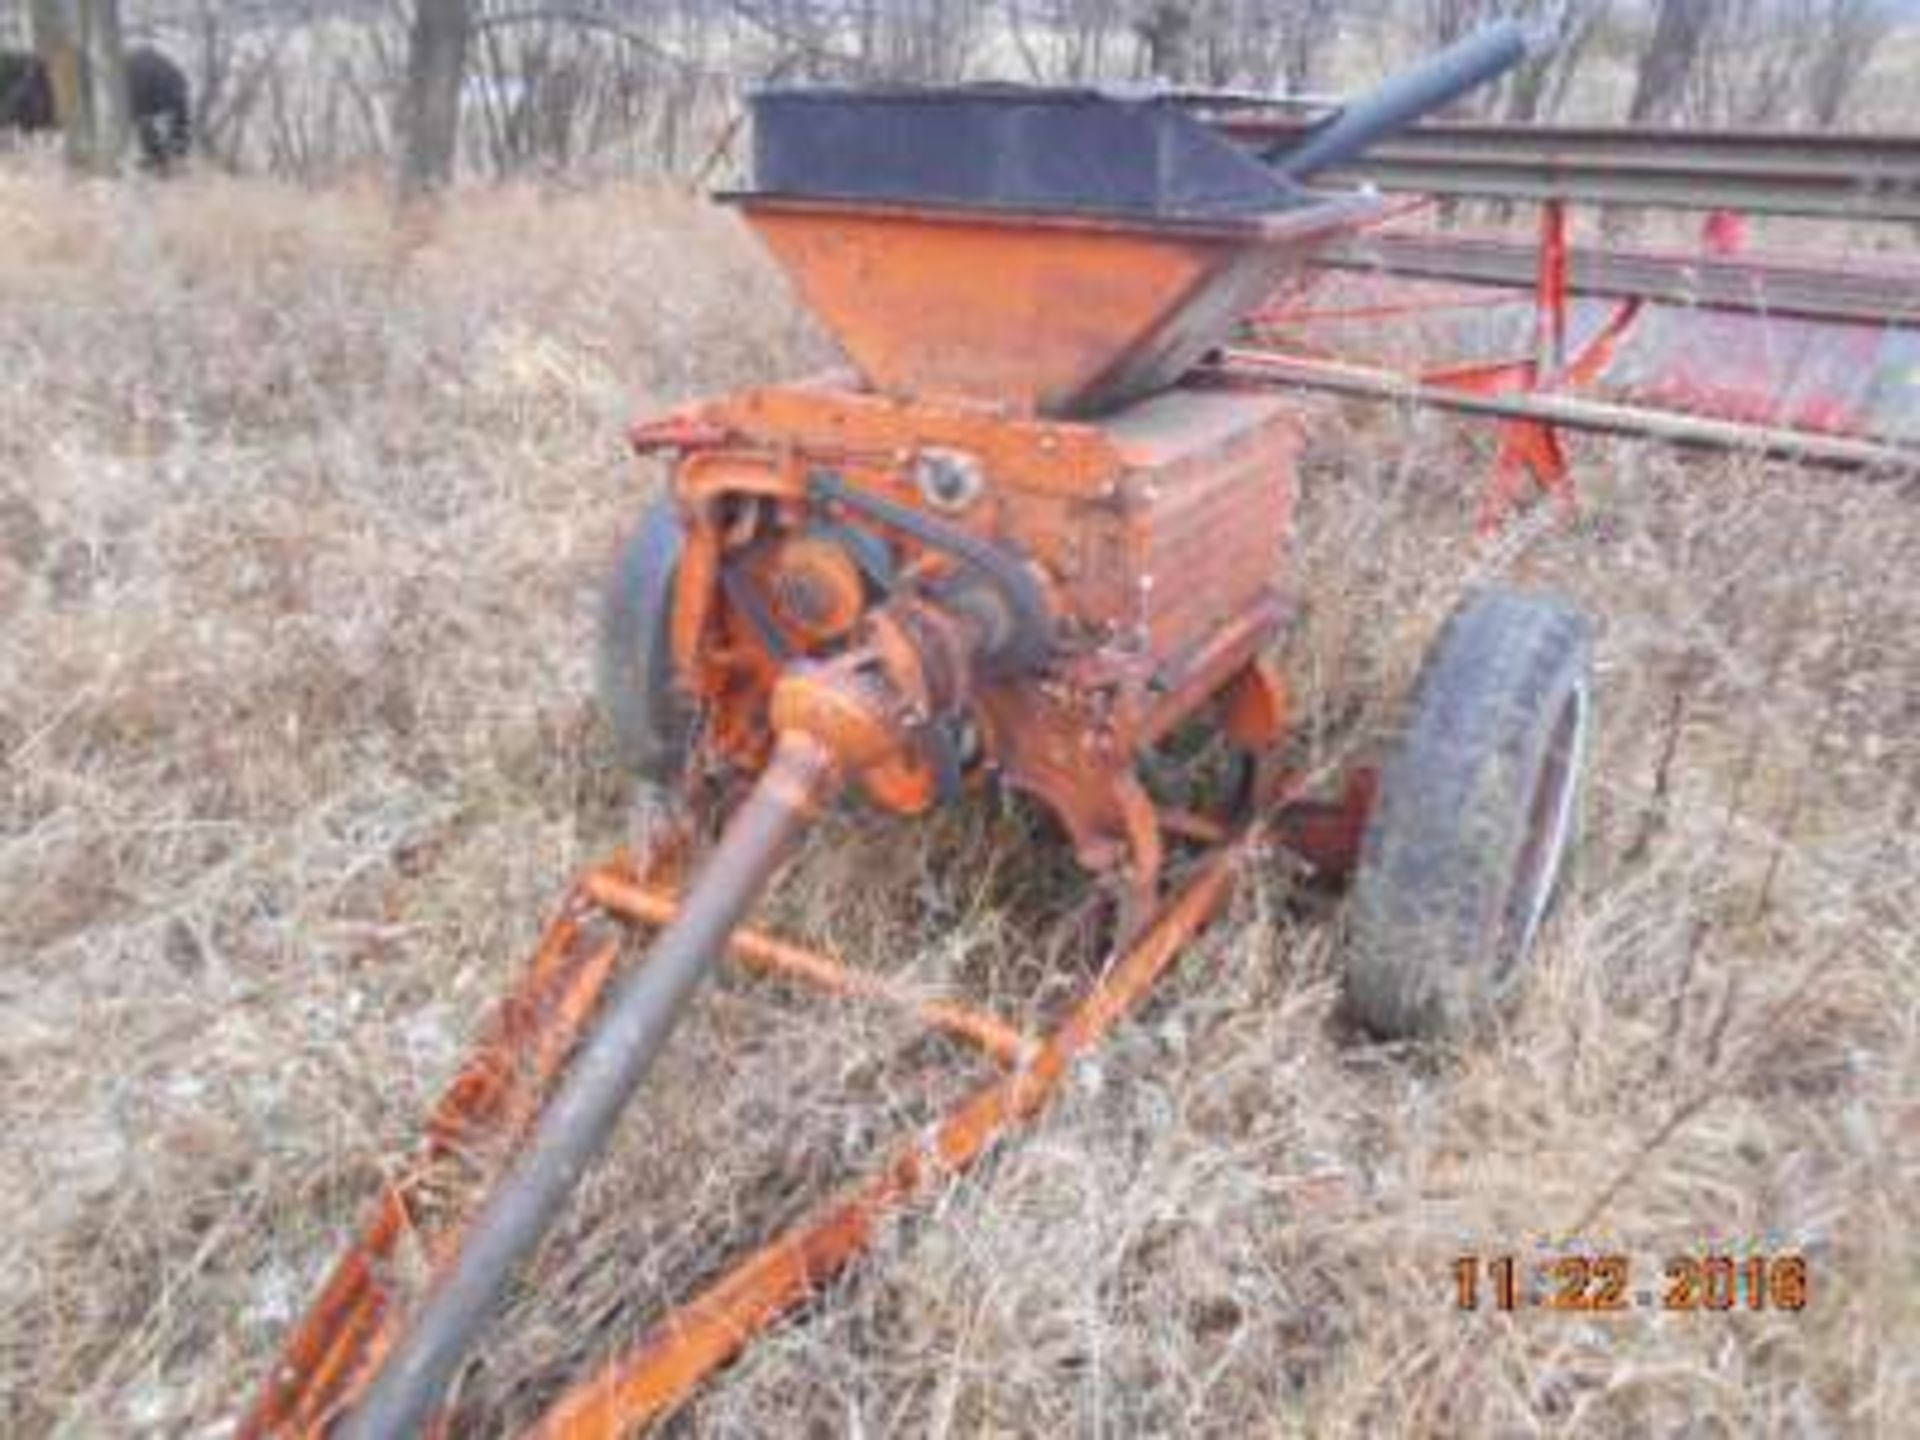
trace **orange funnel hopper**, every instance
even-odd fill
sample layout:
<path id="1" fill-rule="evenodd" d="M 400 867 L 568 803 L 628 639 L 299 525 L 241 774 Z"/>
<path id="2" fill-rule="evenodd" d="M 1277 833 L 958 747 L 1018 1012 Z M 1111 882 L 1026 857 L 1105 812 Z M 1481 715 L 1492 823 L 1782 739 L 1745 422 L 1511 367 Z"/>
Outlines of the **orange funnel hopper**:
<path id="1" fill-rule="evenodd" d="M 1326 201 L 1271 216 L 1202 221 L 1067 214 L 1022 213 L 853 201 L 736 196 L 752 226 L 870 385 L 909 398 L 956 398 L 1001 403 L 1020 413 L 1094 413 L 1170 383 L 1214 345 L 1325 237 L 1355 222 L 1355 201 Z"/>
<path id="2" fill-rule="evenodd" d="M 1095 414 L 1173 382 L 1323 241 L 1376 212 L 1370 198 L 1303 193 L 1168 103 L 1078 91 L 965 86 L 957 89 L 773 91 L 755 97 L 756 191 L 730 196 L 870 385 L 893 395 L 999 404 L 1019 413 Z"/>

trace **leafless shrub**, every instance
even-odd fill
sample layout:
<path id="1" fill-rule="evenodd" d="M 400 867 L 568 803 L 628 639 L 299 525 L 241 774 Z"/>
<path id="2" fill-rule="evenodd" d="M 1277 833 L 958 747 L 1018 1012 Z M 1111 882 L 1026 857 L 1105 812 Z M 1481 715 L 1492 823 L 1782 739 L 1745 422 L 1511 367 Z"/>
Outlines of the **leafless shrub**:
<path id="1" fill-rule="evenodd" d="M 1876 52 L 1894 30 L 1891 8 L 1864 0 L 1660 0 L 1642 51 L 1628 117 L 1632 123 L 1690 123 L 1747 126 L 1833 126 L 1842 116 L 1847 100 Z"/>
<path id="2" fill-rule="evenodd" d="M 768 80 L 945 82 L 994 78 L 1053 83 L 1099 83 L 1157 78 L 1176 84 L 1297 95 L 1362 90 L 1392 69 L 1501 15 L 1518 15 L 1553 41 L 1505 81 L 1461 102 L 1460 113 L 1525 121 L 1566 117 L 1601 122 L 1910 127 L 1911 87 L 1898 82 L 1913 30 L 1877 0 L 1670 0 L 1640 7 L 1609 0 L 1424 0 L 1415 8 L 1309 0 L 1010 0 L 979 5 L 871 0 L 474 0 L 459 126 L 460 170 L 472 176 L 664 176 L 706 183 L 738 164 L 743 90 Z M 170 49 L 193 74 L 201 151 L 217 165 L 317 181 L 389 168 L 406 84 L 407 0 L 125 0 L 128 36 Z M 0 36 L 25 37 L 24 0 L 0 0 Z"/>

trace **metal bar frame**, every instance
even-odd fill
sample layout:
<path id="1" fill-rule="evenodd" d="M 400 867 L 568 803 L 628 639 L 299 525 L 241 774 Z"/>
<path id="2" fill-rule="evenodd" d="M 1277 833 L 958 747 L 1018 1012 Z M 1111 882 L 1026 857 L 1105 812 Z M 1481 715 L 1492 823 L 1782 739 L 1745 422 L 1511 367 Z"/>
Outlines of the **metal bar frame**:
<path id="1" fill-rule="evenodd" d="M 679 911 L 678 899 L 660 880 L 675 862 L 665 853 L 645 867 L 621 853 L 582 875 L 547 928 L 519 982 L 496 1006 L 469 1056 L 432 1110 L 420 1151 L 399 1175 L 385 1183 L 365 1224 L 284 1346 L 266 1384 L 238 1428 L 241 1437 L 325 1434 L 355 1405 L 398 1334 L 404 1272 L 440 1272 L 462 1243 L 468 1215 L 454 1197 L 479 1161 L 510 1153 L 522 1142 L 620 968 L 623 943 L 636 927 L 664 927 Z M 977 1050 L 1004 1070 L 1016 1071 L 1040 1048 L 1016 1027 L 981 1010 L 932 998 L 819 953 L 743 927 L 728 940 L 728 956 L 752 975 L 778 977 L 836 998 L 894 1006 Z"/>
<path id="2" fill-rule="evenodd" d="M 1422 151 L 1422 174 L 1434 179 L 1421 205 L 1446 195 L 1503 196 L 1539 202 L 1538 236 L 1534 242 L 1378 228 L 1336 240 L 1312 257 L 1314 272 L 1346 270 L 1491 289 L 1505 294 L 1414 296 L 1401 305 L 1314 309 L 1310 287 L 1297 287 L 1249 319 L 1248 339 L 1269 349 L 1231 348 L 1206 372 L 1228 383 L 1295 386 L 1482 415 L 1499 421 L 1500 447 L 1479 508 L 1478 529 L 1491 535 L 1536 495 L 1554 496 L 1571 513 L 1577 502 L 1560 431 L 1567 429 L 1659 439 L 1673 444 L 1750 452 L 1840 469 L 1908 473 L 1920 465 L 1920 446 L 1594 400 L 1567 393 L 1597 379 L 1648 304 L 1665 303 L 1850 326 L 1920 325 L 1920 268 L 1842 269 L 1713 253 L 1696 256 L 1627 251 L 1576 252 L 1570 238 L 1569 203 L 1623 198 L 1586 182 L 1602 168 L 1657 157 L 1670 168 L 1718 162 L 1720 152 L 1735 152 L 1746 180 L 1790 177 L 1821 166 L 1871 195 L 1910 196 L 1914 212 L 1873 205 L 1852 218 L 1920 221 L 1920 137 L 1789 136 L 1758 132 L 1697 135 L 1559 127 L 1426 125 L 1392 136 L 1351 166 L 1357 175 L 1401 142 Z M 1411 374 L 1345 362 L 1287 330 L 1316 322 L 1451 310 L 1522 299 L 1529 290 L 1536 314 L 1529 353 Z M 1455 164 L 1442 141 L 1533 175 L 1532 188 L 1477 187 L 1477 170 Z M 1612 299 L 1617 308 L 1576 354 L 1568 354 L 1570 305 L 1575 296 Z M 1718 196 L 1709 184 L 1693 192 L 1698 209 L 1733 203 L 1773 214 L 1823 213 L 1757 190 L 1750 196 Z M 1245 126 L 1217 121 L 1241 138 L 1268 144 L 1272 133 L 1310 128 L 1307 122 L 1263 112 Z"/>
<path id="3" fill-rule="evenodd" d="M 435 1271 L 458 1246 L 466 1218 L 451 1196 L 475 1158 L 512 1148 L 526 1133 L 616 971 L 621 937 L 597 920 L 590 898 L 577 885 L 547 928 L 517 986 L 496 1005 L 473 1049 L 431 1112 L 421 1150 L 399 1175 L 385 1182 L 364 1227 L 331 1272 L 313 1305 L 286 1341 L 266 1384 L 238 1427 L 238 1436 L 323 1435 L 343 1414 L 391 1346 L 396 1330 L 397 1275 L 420 1264 Z"/>
<path id="4" fill-rule="evenodd" d="M 1002 1071 L 790 1230 L 752 1252 L 699 1295 L 669 1311 L 636 1348 L 610 1359 L 549 1409 L 534 1433 L 569 1439 L 634 1433 L 670 1411 L 761 1333 L 809 1301 L 875 1243 L 885 1223 L 925 1199 L 1031 1120 L 1055 1097 L 1074 1065 L 1145 999 L 1188 941 L 1224 908 L 1242 862 L 1270 839 L 1298 852 L 1316 874 L 1337 884 L 1350 871 L 1375 790 L 1373 771 L 1357 770 L 1337 800 L 1306 801 L 1291 775 L 1272 770 L 1258 783 L 1250 820 L 1181 813 L 1168 826 L 1202 847 L 1165 899 L 1122 941 L 1078 1003 L 1047 1033 L 1033 1037 L 995 1014 L 941 999 L 752 929 L 734 930 L 727 951 L 749 973 L 804 985 L 830 997 L 894 1007 L 977 1051 Z M 493 1011 L 473 1051 L 435 1107 L 420 1154 L 380 1192 L 369 1218 L 290 1337 L 263 1389 L 237 1427 L 240 1437 L 320 1436 L 357 1420 L 374 1380 L 412 1322 L 407 1300 L 454 1264 L 485 1192 L 475 1181 L 519 1152 L 618 981 L 633 932 L 671 925 L 681 908 L 671 883 L 682 870 L 684 835 L 640 861 L 623 852 L 580 876 L 545 932 L 521 980 Z M 427 1433 L 444 1434 L 444 1413 L 427 1423 Z"/>
<path id="5" fill-rule="evenodd" d="M 1906 481 L 1920 474 L 1920 450 L 1839 436 L 1668 412 L 1551 393 L 1491 394 L 1430 383 L 1389 369 L 1233 347 L 1198 373 L 1201 379 L 1218 384 L 1297 387 L 1350 396 L 1426 406 L 1501 419 L 1528 421 L 1600 434 L 1660 440 L 1682 446 L 1747 453 Z"/>
<path id="6" fill-rule="evenodd" d="M 1033 1044 L 1019 1029 L 984 1011 L 946 1001 L 929 999 L 882 976 L 853 968 L 819 952 L 748 929 L 737 930 L 728 942 L 731 956 L 754 974 L 776 977 L 812 988 L 832 997 L 883 1003 L 912 1014 L 928 1029 L 939 1031 L 974 1046 L 1003 1067 L 1017 1066 Z M 663 886 L 628 878 L 605 867 L 589 873 L 582 883 L 583 891 L 605 910 L 636 926 L 662 927 L 679 913 L 679 897 Z"/>
<path id="7" fill-rule="evenodd" d="M 728 1363 L 758 1335 L 813 1298 L 878 1241 L 883 1224 L 970 1167 L 1010 1133 L 1031 1121 L 1055 1096 L 1074 1062 L 1097 1045 L 1144 999 L 1190 939 L 1224 907 L 1251 836 L 1245 832 L 1213 851 L 1065 1019 L 1015 1071 L 977 1090 L 925 1133 L 905 1141 L 872 1172 L 746 1258 L 696 1297 L 666 1315 L 635 1349 L 608 1362 L 588 1382 L 558 1399 L 531 1433 L 543 1440 L 592 1440 L 634 1434 L 680 1405 L 705 1378 Z"/>
<path id="8" fill-rule="evenodd" d="M 1568 255 L 1566 282 L 1569 295 L 1646 301 L 1769 316 L 1879 325 L 1920 322 L 1920 269 L 1891 267 L 1882 270 L 1836 269 L 1778 260 L 1618 250 L 1572 251 Z M 1504 237 L 1426 233 L 1406 230 L 1377 230 L 1337 241 L 1314 256 L 1317 268 L 1390 275 L 1402 278 L 1517 289 L 1532 285 L 1537 265 L 1537 247 Z"/>
<path id="9" fill-rule="evenodd" d="M 1672 131 L 1619 126 L 1517 125 L 1473 122 L 1426 122 L 1382 139 L 1357 158 L 1342 161 L 1320 179 L 1437 196 L 1532 201 L 1552 200 L 1897 223 L 1920 223 L 1920 135 L 1840 135 L 1766 131 Z M 1281 113 L 1270 107 L 1198 104 L 1202 116 L 1233 139 L 1262 150 L 1297 143 L 1321 123 L 1319 116 Z"/>

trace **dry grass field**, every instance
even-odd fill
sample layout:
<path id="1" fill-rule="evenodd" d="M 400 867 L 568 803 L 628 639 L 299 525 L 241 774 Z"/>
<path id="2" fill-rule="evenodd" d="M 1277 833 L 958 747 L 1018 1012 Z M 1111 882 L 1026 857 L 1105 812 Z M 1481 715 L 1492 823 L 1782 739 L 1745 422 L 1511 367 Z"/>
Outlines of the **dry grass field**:
<path id="1" fill-rule="evenodd" d="M 1574 885 L 1510 1027 L 1463 1054 L 1419 1054 L 1359 1044 L 1336 1018 L 1337 925 L 1272 863 L 1038 1128 L 884 1241 L 882 1256 L 726 1373 L 668 1428 L 675 1434 L 1905 1435 L 1920 1396 L 1920 499 L 1831 477 L 1581 442 L 1579 523 L 1540 516 L 1491 546 L 1471 534 L 1487 440 L 1449 421 L 1318 407 L 1296 561 L 1305 614 L 1286 656 L 1304 707 L 1303 758 L 1328 765 L 1379 744 L 1427 639 L 1464 587 L 1495 576 L 1571 592 L 1598 620 L 1600 732 Z M 88 189 L 22 160 L 0 170 L 0 1433 L 220 1435 L 574 869 L 618 841 L 626 822 L 589 693 L 593 605 L 614 542 L 652 483 L 622 455 L 623 423 L 652 405 L 814 366 L 828 353 L 731 221 L 693 201 L 637 188 L 461 192 L 431 230 L 397 233 L 378 192 L 212 179 Z M 897 1024 L 729 976 L 708 992 L 461 1388 L 479 1433 L 504 1432 L 738 1245 L 779 1225 L 954 1088 Z M 808 845 L 767 907 L 770 921 L 857 960 L 1024 1014 L 1058 1001 L 1090 971 L 1069 864 L 1025 810 L 983 801 L 919 826 L 838 815 Z M 1563 1251 L 1622 1252 L 1655 1295 L 1668 1256 L 1803 1253 L 1813 1288 L 1802 1313 L 1460 1314 L 1450 1268 L 1456 1256 Z"/>

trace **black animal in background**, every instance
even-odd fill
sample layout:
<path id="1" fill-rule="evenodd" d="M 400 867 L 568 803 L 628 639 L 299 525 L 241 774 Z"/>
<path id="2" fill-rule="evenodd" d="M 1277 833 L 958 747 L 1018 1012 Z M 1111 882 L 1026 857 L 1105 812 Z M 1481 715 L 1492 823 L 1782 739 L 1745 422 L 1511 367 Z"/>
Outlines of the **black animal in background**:
<path id="1" fill-rule="evenodd" d="M 53 128 L 55 121 L 53 95 L 44 66 L 33 53 L 0 49 L 0 128 L 35 131 Z"/>
<path id="2" fill-rule="evenodd" d="M 153 169 L 166 169 L 186 156 L 191 144 L 190 88 L 185 74 L 171 59 L 152 47 L 142 46 L 128 50 L 125 59 L 132 123 L 145 163 Z M 30 52 L 0 50 L 0 129 L 36 131 L 54 128 L 56 120 L 52 87 L 42 61 Z"/>

